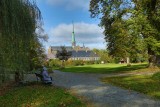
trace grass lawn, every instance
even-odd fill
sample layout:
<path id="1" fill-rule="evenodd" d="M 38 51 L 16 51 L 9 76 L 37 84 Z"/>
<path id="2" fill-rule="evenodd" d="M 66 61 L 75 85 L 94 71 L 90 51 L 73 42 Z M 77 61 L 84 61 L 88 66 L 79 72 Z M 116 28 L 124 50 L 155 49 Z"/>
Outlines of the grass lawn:
<path id="1" fill-rule="evenodd" d="M 155 98 L 156 98 L 160 99 L 160 81 L 158 80 L 153 79 L 152 75 L 140 75 L 136 76 L 132 76 L 118 77 L 110 77 L 102 78 L 101 80 L 106 83 L 109 83 L 113 85 L 121 87 L 126 89 L 133 90 L 137 91 L 138 92 L 146 94 Z"/>
<path id="2" fill-rule="evenodd" d="M 145 63 L 141 64 L 133 64 L 130 66 L 125 65 L 127 64 L 95 64 L 91 65 L 77 66 L 67 67 L 64 69 L 62 69 L 62 71 L 67 72 L 74 72 L 81 73 L 79 72 L 86 73 L 118 73 L 125 72 L 138 71 L 140 69 L 144 69 L 146 68 L 147 64 Z M 147 70 L 143 70 L 145 71 Z"/>
<path id="3" fill-rule="evenodd" d="M 63 89 L 54 87 L 52 86 L 48 86 L 37 84 L 33 84 L 25 86 L 15 87 L 12 89 L 11 89 L 4 94 L 0 95 L 0 106 L 3 107 L 83 107 L 81 106 L 85 107 L 85 104 L 80 101 L 80 100 L 75 97 L 71 95 Z"/>

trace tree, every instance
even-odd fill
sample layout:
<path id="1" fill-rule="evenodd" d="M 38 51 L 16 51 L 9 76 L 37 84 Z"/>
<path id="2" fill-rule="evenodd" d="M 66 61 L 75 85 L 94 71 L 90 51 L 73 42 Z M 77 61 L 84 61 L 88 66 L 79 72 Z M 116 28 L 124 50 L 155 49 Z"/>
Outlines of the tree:
<path id="1" fill-rule="evenodd" d="M 64 67 L 64 61 L 66 61 L 71 57 L 72 53 L 67 51 L 65 47 L 63 45 L 61 48 L 61 51 L 57 51 L 56 57 L 60 60 L 62 60 L 62 67 Z"/>
<path id="2" fill-rule="evenodd" d="M 151 66 L 154 61 L 154 59 L 155 55 L 159 53 L 159 35 L 158 26 L 154 26 L 155 22 L 159 23 L 160 21 L 160 17 L 156 15 L 160 14 L 159 10 L 160 10 L 159 6 L 160 4 L 158 0 L 112 0 L 114 1 L 108 0 L 91 0 L 90 5 L 90 7 L 91 17 L 95 18 L 96 16 L 100 16 L 101 22 L 100 21 L 100 26 L 105 28 L 104 29 L 105 39 L 108 44 L 108 48 L 112 55 L 118 56 L 116 54 L 120 55 L 120 57 L 128 56 L 131 57 L 136 56 L 140 53 L 145 54 L 139 50 L 144 50 L 145 53 L 147 49 L 149 59 L 148 57 L 149 63 Z M 135 40 L 136 42 L 132 41 Z M 134 54 L 138 53 L 137 55 Z"/>
<path id="3" fill-rule="evenodd" d="M 37 69 L 43 66 L 41 65 L 44 65 L 44 61 L 45 62 L 47 58 L 45 52 L 45 50 L 41 42 L 41 41 L 46 42 L 47 42 L 48 38 L 48 36 L 49 35 L 45 34 L 43 27 L 42 29 L 42 25 L 38 25 L 38 29 L 36 29 L 36 34 L 34 35 L 36 35 L 34 39 L 32 40 L 31 41 L 31 45 L 32 43 L 30 50 L 29 54 L 30 53 L 29 57 L 30 55 L 30 70 Z"/>
<path id="4" fill-rule="evenodd" d="M 153 21 L 156 14 L 156 19 L 159 18 L 158 14 L 156 9 L 158 9 L 159 10 L 160 8 L 158 7 L 155 8 L 155 6 L 158 6 L 158 1 L 156 0 L 144 0 L 140 1 L 133 1 L 134 5 L 135 3 L 134 12 L 132 12 L 132 17 L 131 15 L 130 19 L 134 20 L 134 24 L 131 26 L 136 25 L 136 29 L 133 30 L 136 32 L 138 32 L 139 35 L 142 36 L 145 42 L 148 54 L 148 57 L 149 67 L 151 67 L 156 64 L 156 57 L 159 53 L 160 52 L 159 43 L 159 37 L 160 33 L 157 26 L 156 25 L 155 21 Z M 157 20 L 156 22 L 159 23 L 160 19 L 159 21 Z"/>
<path id="5" fill-rule="evenodd" d="M 148 0 L 136 1 L 134 0 L 135 5 L 136 4 L 140 4 L 136 6 L 138 7 L 139 9 L 141 5 L 142 10 L 145 11 L 146 17 L 147 15 L 148 20 L 152 26 L 158 30 L 160 30 L 160 25 L 159 27 L 160 21 L 160 1 L 158 0 Z"/>
<path id="6" fill-rule="evenodd" d="M 36 51 L 37 48 L 33 48 L 35 44 L 39 44 L 40 43 L 39 39 L 40 39 L 35 32 L 37 28 L 38 29 L 41 22 L 41 14 L 35 2 L 31 0 L 0 0 L 0 60 L 0 73 L 6 74 L 5 73 L 13 72 L 18 75 L 23 75 L 23 72 L 26 72 L 30 70 L 30 63 L 31 58 L 32 50 L 35 50 L 36 54 L 37 54 L 38 51 Z M 19 78 L 19 76 L 16 77 Z"/>
<path id="7" fill-rule="evenodd" d="M 104 61 L 106 63 L 110 62 L 108 63 L 113 62 L 113 59 L 109 54 L 107 50 L 100 49 L 102 50 L 97 49 L 93 49 L 94 52 L 100 57 L 100 61 Z"/>
<path id="8" fill-rule="evenodd" d="M 29 59 L 30 63 L 30 70 L 41 68 L 45 61 L 47 57 L 46 58 L 45 50 L 43 46 L 38 39 L 33 41 L 32 42 L 32 46 L 30 50 L 29 55 L 30 56 L 29 58 L 30 60 Z"/>
<path id="9" fill-rule="evenodd" d="M 126 15 L 129 6 L 125 5 L 125 4 L 129 3 L 127 1 L 123 1 L 115 0 L 114 1 L 108 0 L 91 0 L 90 5 L 91 18 L 92 17 L 97 17 L 100 13 L 102 17 L 100 17 L 101 20 L 100 25 L 101 27 L 105 27 L 104 28 L 105 39 L 107 43 L 107 47 L 109 51 L 109 54 L 113 56 L 114 57 L 121 59 L 122 58 L 130 57 L 130 47 L 131 34 L 130 36 L 127 28 L 126 30 L 126 19 L 123 18 L 125 14 Z M 125 41 L 124 39 L 125 37 Z"/>

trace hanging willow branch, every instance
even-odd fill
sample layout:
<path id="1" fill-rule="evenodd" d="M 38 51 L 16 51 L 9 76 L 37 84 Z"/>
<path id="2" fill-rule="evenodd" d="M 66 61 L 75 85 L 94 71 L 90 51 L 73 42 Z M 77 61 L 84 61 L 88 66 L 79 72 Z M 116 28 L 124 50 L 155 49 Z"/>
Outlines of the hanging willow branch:
<path id="1" fill-rule="evenodd" d="M 33 41 L 38 42 L 37 40 L 38 38 L 35 33 L 35 31 L 40 23 L 42 22 L 41 13 L 37 6 L 35 2 L 31 0 L 0 0 L 0 74 L 5 72 L 14 71 L 19 71 L 17 72 L 24 71 L 28 71 L 30 68 L 30 52 L 31 48 L 33 45 Z"/>

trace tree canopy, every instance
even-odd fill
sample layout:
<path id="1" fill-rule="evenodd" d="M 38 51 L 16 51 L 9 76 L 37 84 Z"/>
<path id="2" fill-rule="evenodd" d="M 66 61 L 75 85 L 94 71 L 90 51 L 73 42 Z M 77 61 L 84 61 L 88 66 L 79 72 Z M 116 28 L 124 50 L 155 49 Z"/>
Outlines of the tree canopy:
<path id="1" fill-rule="evenodd" d="M 94 18 L 99 17 L 101 21 L 99 25 L 104 28 L 104 31 L 105 39 L 107 43 L 107 47 L 109 51 L 113 56 L 120 57 L 130 57 L 137 56 L 141 54 L 143 57 L 148 51 L 148 55 L 149 59 L 154 56 L 158 55 L 160 51 L 160 28 L 158 25 L 160 21 L 160 1 L 156 0 L 91 0 L 90 3 L 90 7 L 91 17 Z"/>
<path id="2" fill-rule="evenodd" d="M 72 53 L 67 51 L 65 47 L 63 45 L 61 48 L 61 51 L 57 51 L 56 57 L 60 60 L 65 61 L 66 61 L 71 57 Z"/>

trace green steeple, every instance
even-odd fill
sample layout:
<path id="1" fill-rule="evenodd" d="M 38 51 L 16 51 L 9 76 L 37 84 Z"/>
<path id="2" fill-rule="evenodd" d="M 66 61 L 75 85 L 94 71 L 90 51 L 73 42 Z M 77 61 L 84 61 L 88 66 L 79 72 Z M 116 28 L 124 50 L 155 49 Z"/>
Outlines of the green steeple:
<path id="1" fill-rule="evenodd" d="M 73 26 L 72 37 L 72 47 L 75 47 L 76 45 L 75 37 L 74 30 L 74 23 L 72 21 Z"/>

